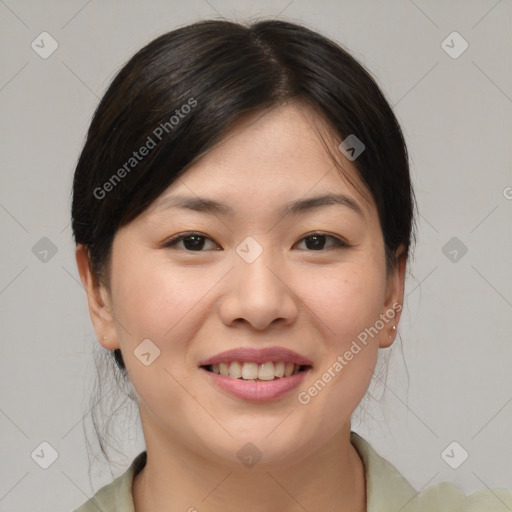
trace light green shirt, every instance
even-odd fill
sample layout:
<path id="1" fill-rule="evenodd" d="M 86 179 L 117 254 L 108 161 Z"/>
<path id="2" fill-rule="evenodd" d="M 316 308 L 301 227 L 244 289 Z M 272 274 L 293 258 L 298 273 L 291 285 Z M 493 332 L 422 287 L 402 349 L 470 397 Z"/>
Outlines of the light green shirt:
<path id="1" fill-rule="evenodd" d="M 443 482 L 417 492 L 397 470 L 394 466 L 377 454 L 370 444 L 354 432 L 351 432 L 351 442 L 361 457 L 365 468 L 367 501 L 367 512 L 512 512 L 512 491 L 500 488 L 484 489 L 467 496 L 453 483 Z M 145 466 L 147 451 L 139 453 L 125 472 L 111 483 L 103 487 L 88 501 L 73 512 L 135 512 L 132 493 L 132 484 L 134 476 Z"/>

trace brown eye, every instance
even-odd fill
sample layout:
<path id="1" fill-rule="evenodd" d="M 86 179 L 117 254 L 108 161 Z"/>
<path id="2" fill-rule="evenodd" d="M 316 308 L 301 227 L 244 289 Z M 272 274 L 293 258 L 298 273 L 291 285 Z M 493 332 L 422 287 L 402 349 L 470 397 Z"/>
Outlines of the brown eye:
<path id="1" fill-rule="evenodd" d="M 210 238 L 198 233 L 186 233 L 188 234 L 179 235 L 170 239 L 163 244 L 163 247 L 168 248 L 176 248 L 178 243 L 183 242 L 183 247 L 186 251 L 191 252 L 205 252 L 201 250 L 204 248 L 205 240 L 209 240 L 213 242 Z"/>
<path id="2" fill-rule="evenodd" d="M 308 250 L 317 251 L 322 251 L 325 247 L 326 240 L 331 240 L 331 248 L 338 248 L 342 247 L 347 248 L 350 246 L 348 244 L 339 238 L 334 236 L 321 233 L 315 233 L 305 236 L 300 240 L 306 242 L 306 246 Z"/>

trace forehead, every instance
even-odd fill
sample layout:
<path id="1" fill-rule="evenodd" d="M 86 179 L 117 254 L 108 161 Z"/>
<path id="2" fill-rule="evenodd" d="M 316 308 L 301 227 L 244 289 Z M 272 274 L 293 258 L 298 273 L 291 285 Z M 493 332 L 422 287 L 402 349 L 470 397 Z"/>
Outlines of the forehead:
<path id="1" fill-rule="evenodd" d="M 310 108 L 299 104 L 287 104 L 273 109 L 249 114 L 237 121 L 215 146 L 190 164 L 186 171 L 151 205 L 150 212 L 156 211 L 165 205 L 170 206 L 172 202 L 171 197 L 179 196 L 192 198 L 196 197 L 217 199 L 225 204 L 266 208 L 286 204 L 291 205 L 292 201 L 327 195 L 345 196 L 347 205 L 355 211 L 359 208 L 363 216 L 376 214 L 370 196 L 361 181 L 354 165 L 339 151 L 337 137 Z"/>

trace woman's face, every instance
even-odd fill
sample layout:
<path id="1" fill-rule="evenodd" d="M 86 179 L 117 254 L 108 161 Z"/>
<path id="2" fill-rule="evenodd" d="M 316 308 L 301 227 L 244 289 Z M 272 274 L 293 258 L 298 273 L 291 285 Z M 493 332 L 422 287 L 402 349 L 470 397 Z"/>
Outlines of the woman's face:
<path id="1" fill-rule="evenodd" d="M 117 232 L 112 249 L 110 293 L 103 289 L 97 303 L 89 296 L 94 326 L 104 348 L 120 348 L 131 380 L 137 393 L 147 448 L 180 445 L 207 459 L 239 464 L 243 455 L 262 455 L 258 464 L 291 464 L 318 450 L 342 430 L 350 429 L 350 416 L 368 389 L 379 349 L 392 343 L 391 330 L 398 322 L 403 290 L 403 264 L 387 278 L 383 238 L 375 205 L 364 200 L 334 166 L 313 126 L 316 118 L 303 107 L 289 105 L 248 118 L 181 176 L 143 214 Z M 289 353 L 260 353 L 269 348 L 288 349 L 310 364 L 306 372 L 269 381 L 243 382 L 213 373 L 200 365 L 218 354 L 233 349 L 251 349 L 255 351 L 220 357 L 229 369 L 232 362 L 247 363 L 233 366 L 233 375 L 242 370 L 249 379 L 255 369 L 263 379 L 272 379 L 272 367 L 279 376 L 284 363 L 295 360 Z M 211 207 L 189 208 L 178 206 L 177 196 L 191 201 L 206 200 L 225 205 L 224 210 Z M 332 151 L 337 152 L 346 172 L 360 184 L 353 165 L 339 151 L 334 140 Z M 329 195 L 346 196 L 345 200 L 322 204 L 311 199 Z M 176 235 L 190 236 L 166 247 L 166 242 Z M 276 364 L 255 365 L 259 359 Z"/>

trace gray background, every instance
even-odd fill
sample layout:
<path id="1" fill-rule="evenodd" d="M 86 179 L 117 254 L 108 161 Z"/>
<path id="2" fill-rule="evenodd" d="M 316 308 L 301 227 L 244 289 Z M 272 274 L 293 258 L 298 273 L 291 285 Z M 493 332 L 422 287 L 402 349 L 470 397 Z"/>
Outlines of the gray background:
<path id="1" fill-rule="evenodd" d="M 99 345 L 95 338 L 75 263 L 70 223 L 70 193 L 74 168 L 94 109 L 117 71 L 135 51 L 161 33 L 199 19 L 224 17 L 241 22 L 249 16 L 278 17 L 305 24 L 346 46 L 376 77 L 402 124 L 411 156 L 411 169 L 419 205 L 418 244 L 411 275 L 407 278 L 405 308 L 399 329 L 404 349 L 396 345 L 391 352 L 388 382 L 375 388 L 376 400 L 369 400 L 353 426 L 418 489 L 448 479 L 469 493 L 487 486 L 512 487 L 512 338 L 512 199 L 511 147 L 512 101 L 512 6 L 510 0 L 448 1 L 275 1 L 191 0 L 187 3 L 156 1 L 0 1 L 2 64 L 0 69 L 1 133 L 0 223 L 2 235 L 0 270 L 0 297 L 2 349 L 0 380 L 0 512 L 72 510 L 93 494 L 88 477 L 88 460 L 83 427 L 95 372 L 91 354 Z M 123 452 L 115 457 L 114 476 L 118 476 L 144 447 L 138 419 L 123 422 Z M 440 455 L 455 440 L 469 453 L 468 460 L 453 470 Z M 58 49 L 45 60 L 30 46 L 44 30 L 58 42 Z M 455 30 L 470 44 L 465 52 L 453 59 L 440 44 Z M 30 455 L 44 442 L 49 443 L 59 456 L 47 470 L 40 467 Z M 104 463 L 95 466 L 93 490 L 113 480 Z M 461 40 L 448 40 L 452 53 L 461 49 Z M 43 253 L 48 244 L 50 239 L 57 252 Z M 458 447 L 450 454 L 455 461 L 462 453 Z"/>

